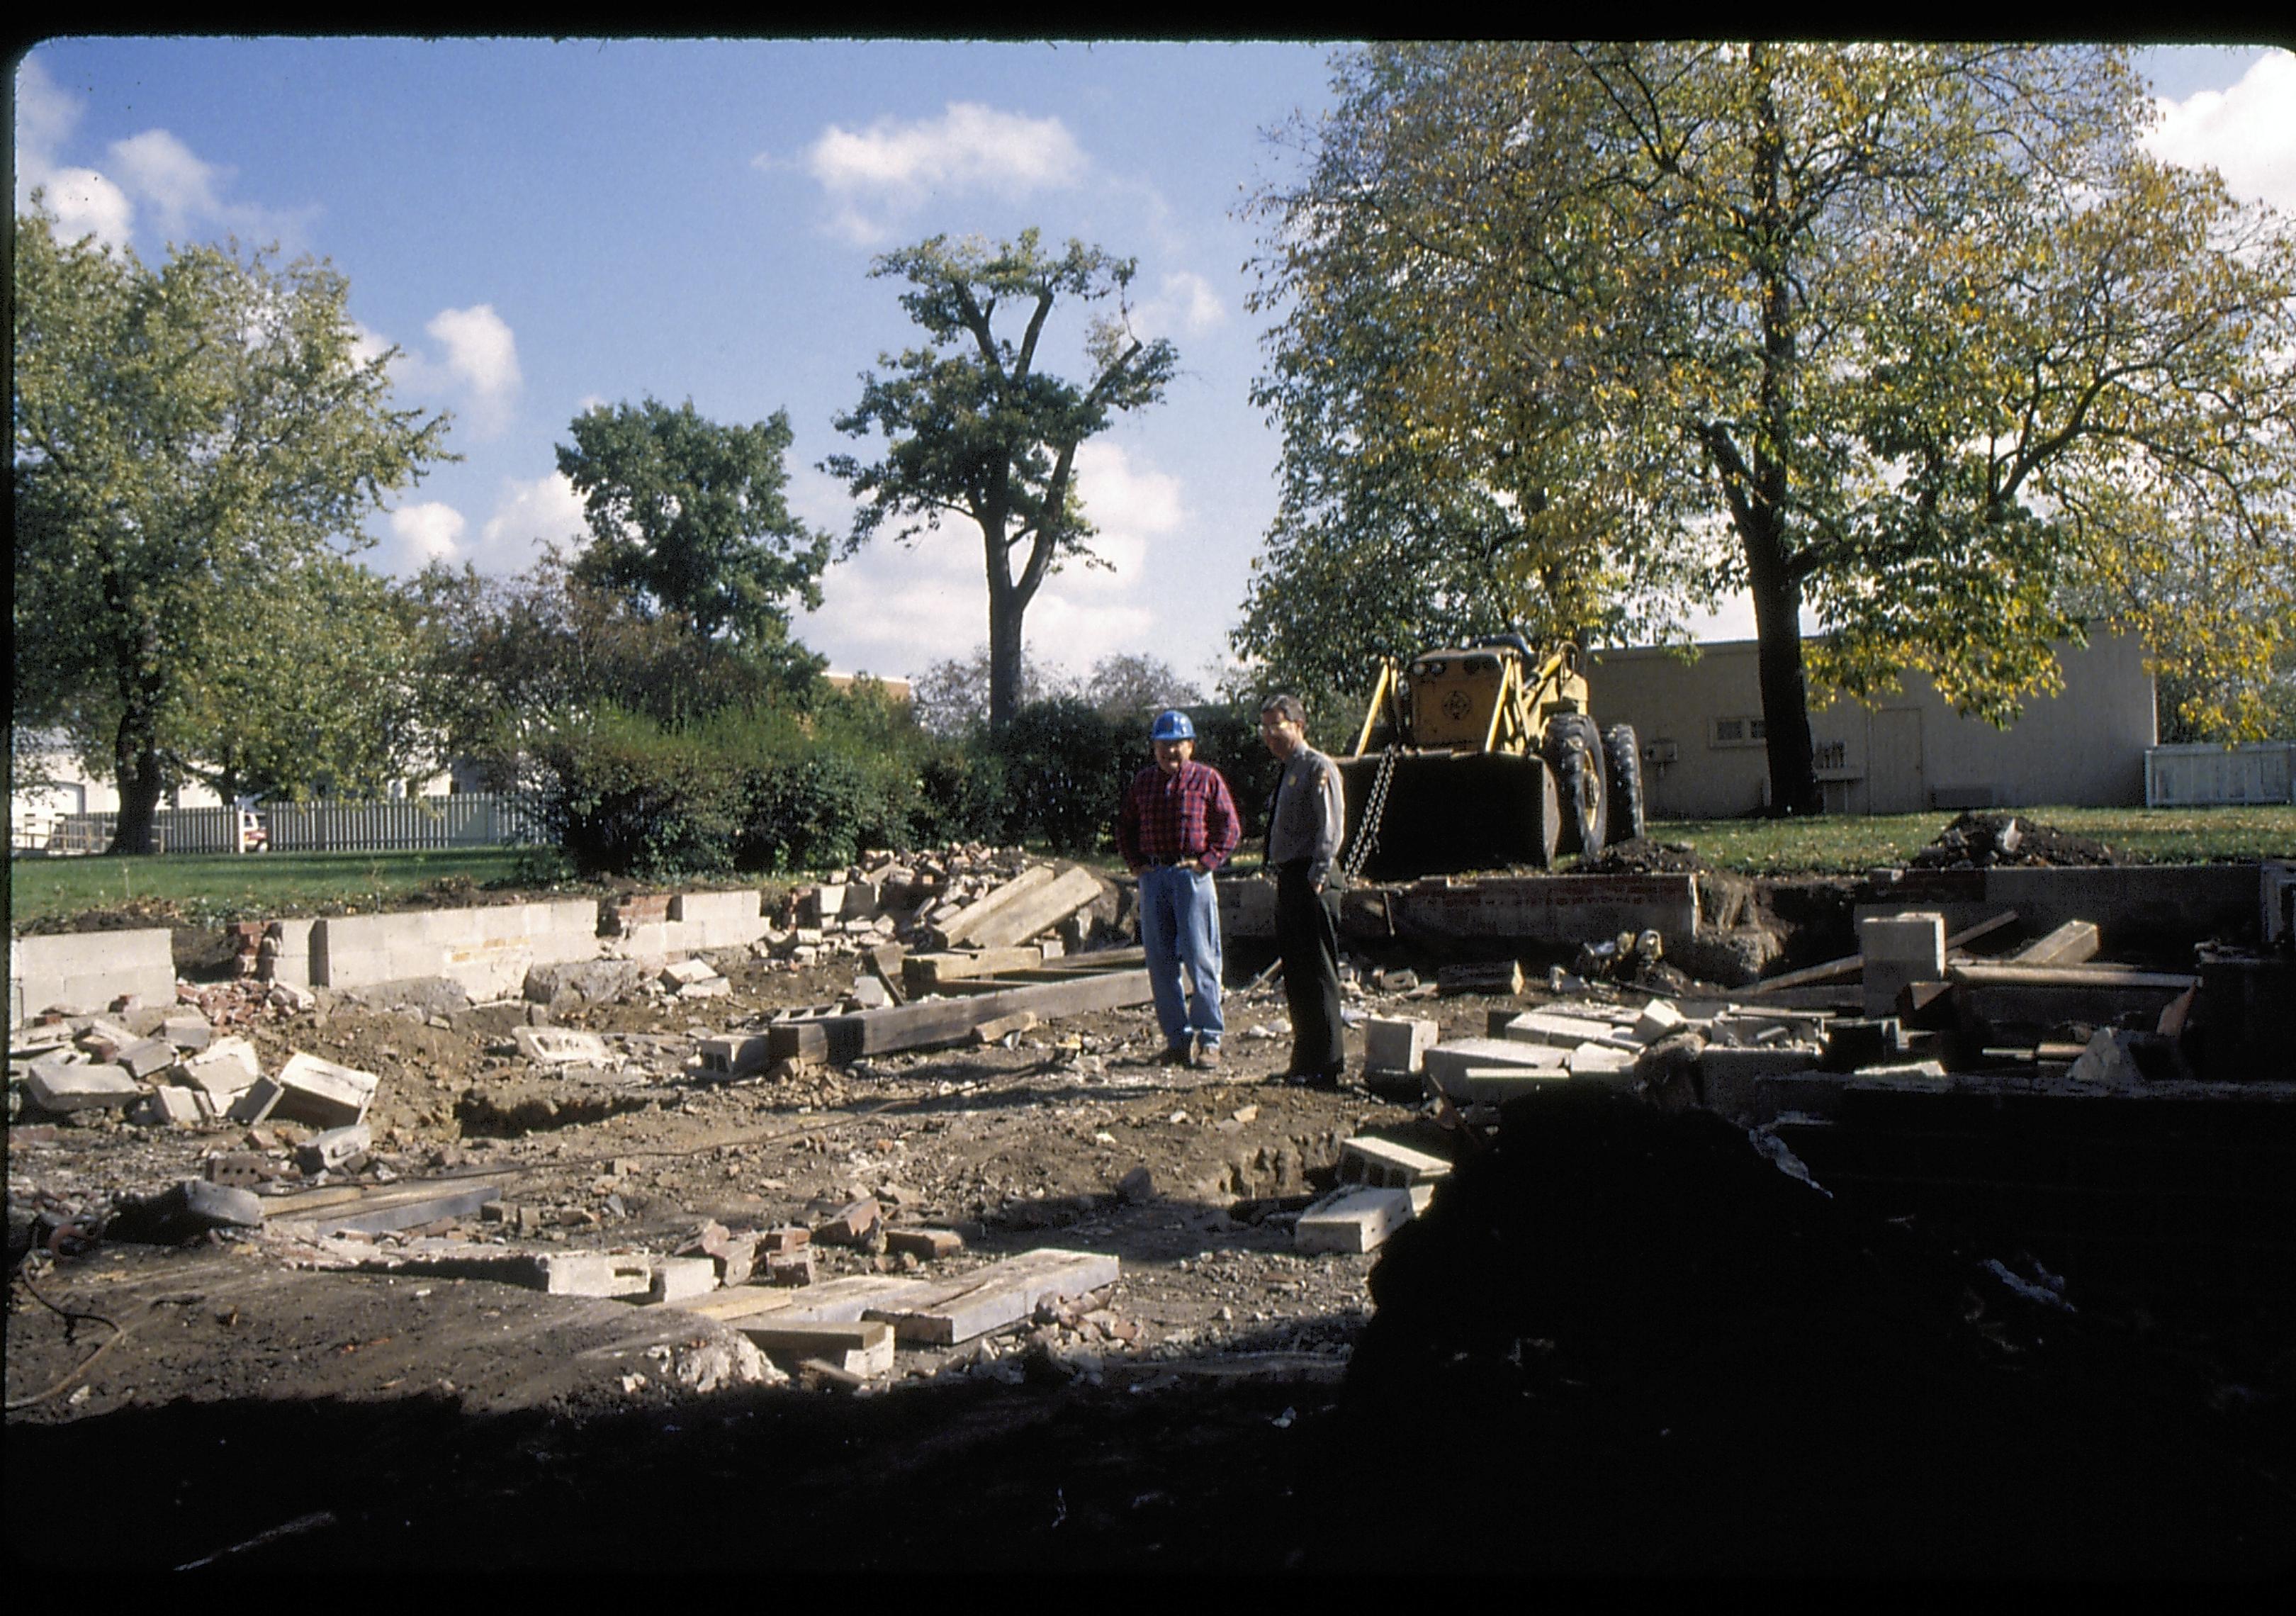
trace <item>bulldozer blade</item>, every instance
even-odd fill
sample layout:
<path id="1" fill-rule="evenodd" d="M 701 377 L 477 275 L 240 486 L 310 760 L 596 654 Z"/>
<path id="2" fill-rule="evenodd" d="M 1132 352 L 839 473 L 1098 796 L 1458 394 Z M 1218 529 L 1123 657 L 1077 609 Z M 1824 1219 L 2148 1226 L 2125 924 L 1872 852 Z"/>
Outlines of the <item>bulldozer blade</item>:
<path id="1" fill-rule="evenodd" d="M 1375 829 L 1375 841 L 1359 873 L 1363 879 L 1382 881 L 1514 866 L 1548 867 L 1555 857 L 1562 820 L 1553 772 L 1541 757 L 1521 754 L 1428 752 L 1398 754 Z M 1377 754 L 1339 760 L 1347 818 L 1341 862 L 1352 857 L 1382 761 Z"/>

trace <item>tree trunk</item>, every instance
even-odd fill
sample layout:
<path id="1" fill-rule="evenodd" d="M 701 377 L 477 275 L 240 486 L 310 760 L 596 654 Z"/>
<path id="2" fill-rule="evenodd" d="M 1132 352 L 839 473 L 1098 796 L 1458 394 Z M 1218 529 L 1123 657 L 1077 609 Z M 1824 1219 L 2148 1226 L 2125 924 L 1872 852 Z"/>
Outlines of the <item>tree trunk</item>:
<path id="1" fill-rule="evenodd" d="M 147 738 L 138 741 L 128 736 L 124 721 L 121 737 L 114 753 L 120 801 L 113 841 L 107 850 L 111 855 L 148 855 L 155 852 L 155 817 L 164 783 L 157 747 Z"/>
<path id="2" fill-rule="evenodd" d="M 1800 592 L 1798 582 L 1786 572 L 1774 538 L 1766 544 L 1748 543 L 1751 562 L 1759 550 L 1770 551 L 1769 563 L 1751 565 L 1759 646 L 1758 660 L 1771 792 L 1770 813 L 1779 816 L 1818 814 L 1823 811 L 1823 794 L 1816 781 L 1800 627 Z"/>
<path id="3" fill-rule="evenodd" d="M 991 575 L 989 592 L 989 726 L 992 733 L 1000 732 L 1008 726 L 1021 704 L 1023 678 L 1023 607 L 1014 590 Z"/>

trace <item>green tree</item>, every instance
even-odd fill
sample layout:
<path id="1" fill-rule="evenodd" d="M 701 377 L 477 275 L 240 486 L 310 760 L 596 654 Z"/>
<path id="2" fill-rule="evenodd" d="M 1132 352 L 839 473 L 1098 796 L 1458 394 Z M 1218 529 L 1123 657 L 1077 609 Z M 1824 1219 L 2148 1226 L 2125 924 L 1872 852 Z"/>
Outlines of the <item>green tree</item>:
<path id="1" fill-rule="evenodd" d="M 1774 804 L 1788 813 L 1817 807 L 1808 717 L 1811 682 L 1867 695 L 1918 668 L 1964 710 L 2005 723 L 2024 693 L 2053 685 L 2052 641 L 2081 636 L 2080 603 L 2103 597 L 2154 633 L 2172 625 L 2206 656 L 2265 667 L 2291 611 L 2194 619 L 2171 606 L 2151 547 L 2164 531 L 2205 529 L 2259 581 L 2288 545 L 2291 295 L 2296 273 L 2285 229 L 2230 199 L 2214 176 L 2162 167 L 2138 148 L 2149 106 L 2122 51 L 2086 47 L 1484 44 L 1374 47 L 1350 60 L 1306 180 L 1260 199 L 1275 227 L 1262 301 L 1287 308 L 1267 393 L 1302 465 L 1269 557 L 1304 530 L 1345 556 L 1344 511 L 1455 513 L 1487 497 L 1528 528 L 1496 551 L 1566 622 L 1617 619 L 1620 603 L 1653 596 L 1659 619 L 1718 590 L 1746 587 L 1754 600 Z M 1455 548 L 1431 523 L 1420 535 L 1448 554 L 1493 546 L 1490 521 L 1465 521 Z M 1803 609 L 1827 632 L 1804 652 Z"/>
<path id="2" fill-rule="evenodd" d="M 882 431 L 885 455 L 873 463 L 842 454 L 823 463 L 862 501 L 843 552 L 849 556 L 889 522 L 905 545 L 952 513 L 973 522 L 981 532 L 989 597 L 989 724 L 1001 730 L 1023 700 L 1023 615 L 1046 578 L 1068 560 L 1097 562 L 1072 480 L 1076 448 L 1119 414 L 1158 401 L 1178 358 L 1168 340 L 1145 340 L 1131 333 L 1124 298 L 1137 266 L 1074 241 L 1058 257 L 1043 252 L 1035 229 L 993 248 L 977 238 L 953 243 L 942 235 L 877 258 L 870 274 L 908 281 L 899 302 L 937 345 L 879 356 L 890 375 L 864 373 L 861 401 L 834 424 L 857 439 Z M 1114 296 L 1116 311 L 1092 323 L 1084 343 L 1092 379 L 1081 387 L 1039 369 L 1039 344 L 1057 301 L 1092 302 Z M 991 321 L 1009 303 L 1022 312 L 1020 340 L 996 335 Z"/>
<path id="3" fill-rule="evenodd" d="M 364 545 L 360 520 L 439 458 L 447 418 L 391 408 L 386 354 L 360 358 L 343 278 L 324 263 L 206 245 L 179 249 L 155 272 L 127 250 L 56 239 L 55 221 L 37 193 L 13 234 L 14 726 L 62 730 L 90 766 L 118 779 L 122 805 L 113 851 L 151 851 L 153 810 L 189 759 L 218 757 L 233 730 L 259 723 L 261 715 L 211 699 L 242 649 L 222 629 L 246 619 L 250 599 L 279 611 L 323 610 L 341 577 L 319 558 Z"/>
<path id="4" fill-rule="evenodd" d="M 978 645 L 968 657 L 942 659 L 931 665 L 914 680 L 913 697 L 917 722 L 928 734 L 950 738 L 987 723 L 990 708 L 990 658 L 987 645 Z M 1058 668 L 1049 669 L 1024 652 L 1020 697 L 1021 706 L 1075 693 L 1070 682 Z"/>
<path id="5" fill-rule="evenodd" d="M 690 400 L 673 409 L 649 397 L 638 405 L 597 406 L 571 422 L 572 444 L 557 447 L 558 468 L 582 495 L 591 537 L 574 562 L 571 580 L 621 596 L 639 621 L 676 619 L 702 640 L 726 639 L 754 660 L 770 663 L 806 655 L 789 637 L 791 601 L 817 608 L 831 540 L 809 529 L 787 510 L 784 457 L 792 436 L 784 411 L 750 425 L 721 425 L 698 415 Z"/>

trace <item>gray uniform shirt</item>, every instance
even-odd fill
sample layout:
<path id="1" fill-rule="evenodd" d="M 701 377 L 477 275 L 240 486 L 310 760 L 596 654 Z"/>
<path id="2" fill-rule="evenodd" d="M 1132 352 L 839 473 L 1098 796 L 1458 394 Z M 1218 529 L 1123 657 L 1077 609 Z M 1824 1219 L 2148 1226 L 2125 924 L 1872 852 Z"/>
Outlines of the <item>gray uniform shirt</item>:
<path id="1" fill-rule="evenodd" d="M 1311 883 L 1323 881 L 1338 852 L 1344 832 L 1344 808 L 1339 772 L 1328 756 L 1304 745 L 1283 763 L 1270 819 L 1266 857 L 1271 865 L 1304 858 L 1309 860 L 1308 873 Z"/>

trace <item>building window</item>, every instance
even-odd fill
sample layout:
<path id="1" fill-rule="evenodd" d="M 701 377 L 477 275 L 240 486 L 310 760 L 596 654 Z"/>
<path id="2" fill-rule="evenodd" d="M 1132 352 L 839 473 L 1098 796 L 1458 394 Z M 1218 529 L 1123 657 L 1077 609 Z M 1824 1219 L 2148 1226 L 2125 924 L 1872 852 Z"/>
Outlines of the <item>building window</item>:
<path id="1" fill-rule="evenodd" d="M 1757 746 L 1766 744 L 1766 723 L 1760 717 L 1718 718 L 1711 721 L 1710 745 L 1716 748 Z"/>
<path id="2" fill-rule="evenodd" d="M 1816 743 L 1813 757 L 1813 767 L 1820 769 L 1841 769 L 1846 767 L 1846 742 L 1842 739 Z"/>

